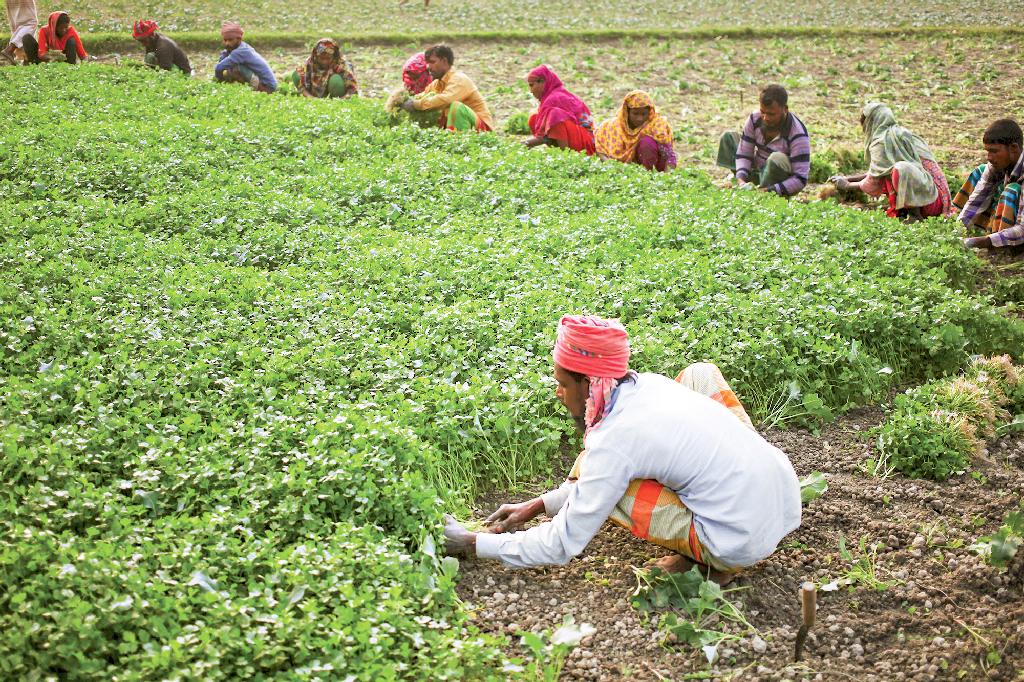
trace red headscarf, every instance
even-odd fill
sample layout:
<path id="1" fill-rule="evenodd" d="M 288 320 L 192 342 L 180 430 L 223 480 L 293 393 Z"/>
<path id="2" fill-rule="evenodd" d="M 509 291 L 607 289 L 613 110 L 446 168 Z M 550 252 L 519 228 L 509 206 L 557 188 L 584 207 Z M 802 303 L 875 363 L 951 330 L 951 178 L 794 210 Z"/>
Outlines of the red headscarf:
<path id="1" fill-rule="evenodd" d="M 78 36 L 77 32 L 70 25 L 70 17 L 66 11 L 60 10 L 51 13 L 48 18 L 47 25 L 39 31 L 45 37 L 47 50 L 63 51 L 69 38 Z M 56 32 L 57 24 L 62 17 L 67 17 L 69 22 L 69 28 L 63 37 L 58 37 Z"/>
<path id="2" fill-rule="evenodd" d="M 627 332 L 618 321 L 592 316 L 581 316 L 565 315 L 560 320 L 553 355 L 554 362 L 564 369 L 587 375 L 590 381 L 589 394 L 585 411 L 585 420 L 587 433 L 598 426 L 611 409 L 613 403 L 612 394 L 619 384 L 618 379 L 627 374 L 630 349 Z"/>
<path id="3" fill-rule="evenodd" d="M 541 65 L 532 70 L 528 75 L 527 81 L 544 80 L 544 87 L 539 102 L 537 113 L 531 120 L 532 133 L 538 137 L 546 137 L 551 128 L 565 121 L 570 120 L 589 123 L 590 119 L 590 110 L 580 99 L 566 90 L 558 76 L 545 65 Z"/>
<path id="4" fill-rule="evenodd" d="M 433 80 L 431 75 L 423 51 L 410 57 L 404 65 L 402 78 L 406 89 L 413 95 L 421 94 L 425 89 Z"/>
<path id="5" fill-rule="evenodd" d="M 139 40 L 153 34 L 158 30 L 158 26 L 156 22 L 149 20 L 139 20 L 134 23 L 132 36 L 135 40 Z"/>

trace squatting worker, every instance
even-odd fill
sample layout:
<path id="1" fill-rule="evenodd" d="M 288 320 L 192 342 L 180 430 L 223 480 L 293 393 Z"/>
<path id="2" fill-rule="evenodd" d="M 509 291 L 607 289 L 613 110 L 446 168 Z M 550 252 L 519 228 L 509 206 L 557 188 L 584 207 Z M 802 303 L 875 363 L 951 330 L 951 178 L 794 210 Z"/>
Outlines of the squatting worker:
<path id="1" fill-rule="evenodd" d="M 764 87 L 759 96 L 759 108 L 749 115 L 741 132 L 725 131 L 721 136 L 716 161 L 717 165 L 731 170 L 740 188 L 753 189 L 755 185 L 761 190 L 788 197 L 797 194 L 805 187 L 809 177 L 811 148 L 809 134 L 805 126 L 788 108 L 788 93 L 782 85 L 774 84 Z M 724 189 L 732 185 L 732 179 L 718 185 Z"/>
<path id="2" fill-rule="evenodd" d="M 490 112 L 483 97 L 471 79 L 461 71 L 453 67 L 455 57 L 451 48 L 446 45 L 434 45 L 425 51 L 424 55 L 431 75 L 434 80 L 425 87 L 422 96 L 415 98 L 407 98 L 403 104 L 405 111 L 443 109 L 440 127 L 453 131 L 470 131 L 483 132 L 492 130 L 493 122 Z"/>
<path id="3" fill-rule="evenodd" d="M 972 172 L 953 201 L 960 212 L 957 220 L 967 228 L 977 227 L 985 230 L 986 236 L 965 238 L 965 246 L 969 248 L 1008 247 L 1024 244 L 1024 213 L 1020 199 L 1024 182 L 1024 133 L 1013 119 L 1000 119 L 991 124 L 984 133 L 983 142 L 988 161 Z"/>
<path id="4" fill-rule="evenodd" d="M 678 553 L 657 562 L 667 573 L 690 569 L 696 561 L 717 582 L 727 581 L 731 572 L 771 556 L 781 539 L 800 525 L 801 506 L 799 482 L 788 457 L 757 434 L 718 368 L 709 362 L 689 366 L 675 381 L 661 375 L 628 370 L 630 348 L 626 331 L 617 321 L 591 316 L 562 316 L 553 355 L 557 394 L 584 435 L 584 449 L 563 486 L 522 504 L 504 505 L 488 519 L 495 531 L 508 531 L 544 512 L 553 519 L 522 532 L 471 533 L 447 516 L 445 529 L 448 553 L 475 553 L 481 557 L 498 559 L 511 568 L 565 564 L 583 551 L 607 518 L 629 529 L 636 535 Z"/>
<path id="5" fill-rule="evenodd" d="M 145 50 L 144 61 L 148 66 L 168 71 L 175 71 L 190 77 L 192 73 L 192 67 L 187 57 L 180 47 L 170 38 L 158 32 L 159 28 L 156 22 L 148 20 L 138 20 L 133 25 L 133 39 L 141 43 Z"/>

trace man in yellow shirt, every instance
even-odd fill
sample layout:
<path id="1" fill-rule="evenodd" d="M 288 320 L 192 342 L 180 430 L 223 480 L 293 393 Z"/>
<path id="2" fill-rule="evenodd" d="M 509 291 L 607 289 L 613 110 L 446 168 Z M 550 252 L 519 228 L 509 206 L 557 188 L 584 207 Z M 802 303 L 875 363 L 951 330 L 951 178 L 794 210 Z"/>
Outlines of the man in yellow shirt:
<path id="1" fill-rule="evenodd" d="M 425 58 L 434 81 L 427 86 L 422 95 L 417 98 L 408 98 L 403 105 L 405 111 L 443 109 L 440 126 L 452 130 L 474 130 L 481 132 L 492 130 L 493 121 L 484 99 L 470 78 L 452 66 L 455 58 L 452 49 L 446 45 L 435 45 L 425 51 Z"/>

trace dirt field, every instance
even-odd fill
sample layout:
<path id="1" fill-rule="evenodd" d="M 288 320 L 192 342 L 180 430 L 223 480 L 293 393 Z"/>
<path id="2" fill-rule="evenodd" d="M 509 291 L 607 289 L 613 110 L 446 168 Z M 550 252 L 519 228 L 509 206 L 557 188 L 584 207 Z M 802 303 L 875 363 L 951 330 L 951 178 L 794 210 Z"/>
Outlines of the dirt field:
<path id="1" fill-rule="evenodd" d="M 217 30 L 225 18 L 241 22 L 247 30 L 305 32 L 321 27 L 339 36 L 355 33 L 412 33 L 437 32 L 640 29 L 664 30 L 708 26 L 788 26 L 805 27 L 820 26 L 881 28 L 933 26 L 1020 26 L 1019 6 L 1004 0 L 975 0 L 967 12 L 955 0 L 933 0 L 927 4 L 905 0 L 867 0 L 845 4 L 810 2 L 796 4 L 788 0 L 761 0 L 754 4 L 733 0 L 720 0 L 711 6 L 700 0 L 635 0 L 627 4 L 611 0 L 519 0 L 433 0 L 426 9 L 422 0 L 411 0 L 402 7 L 397 0 L 351 0 L 345 3 L 296 2 L 292 0 L 237 0 L 229 4 L 212 0 L 83 0 L 64 2 L 38 0 L 37 7 L 41 19 L 56 10 L 69 11 L 82 31 L 120 31 L 139 18 L 154 19 L 169 32 Z"/>

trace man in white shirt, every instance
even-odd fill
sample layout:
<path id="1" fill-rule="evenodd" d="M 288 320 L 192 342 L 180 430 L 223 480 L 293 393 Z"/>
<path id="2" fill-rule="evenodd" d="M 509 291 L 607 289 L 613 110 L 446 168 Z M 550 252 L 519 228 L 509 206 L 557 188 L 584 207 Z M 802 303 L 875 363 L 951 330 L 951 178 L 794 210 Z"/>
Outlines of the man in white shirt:
<path id="1" fill-rule="evenodd" d="M 563 316 L 554 351 L 556 393 L 584 434 L 585 448 L 564 485 L 528 502 L 503 506 L 488 519 L 494 533 L 470 533 L 448 516 L 445 527 L 446 551 L 497 559 L 511 568 L 564 564 L 582 552 L 607 518 L 629 529 L 635 534 L 678 553 L 657 564 L 668 572 L 687 570 L 697 563 L 713 580 L 726 581 L 734 570 L 754 564 L 772 554 L 781 538 L 799 526 L 801 510 L 799 482 L 788 457 L 757 434 L 716 366 L 707 363 L 690 367 L 675 381 L 657 374 L 639 374 L 628 370 L 629 348 L 627 332 L 617 321 L 590 316 Z M 553 519 L 522 532 L 508 532 L 543 512 Z"/>

